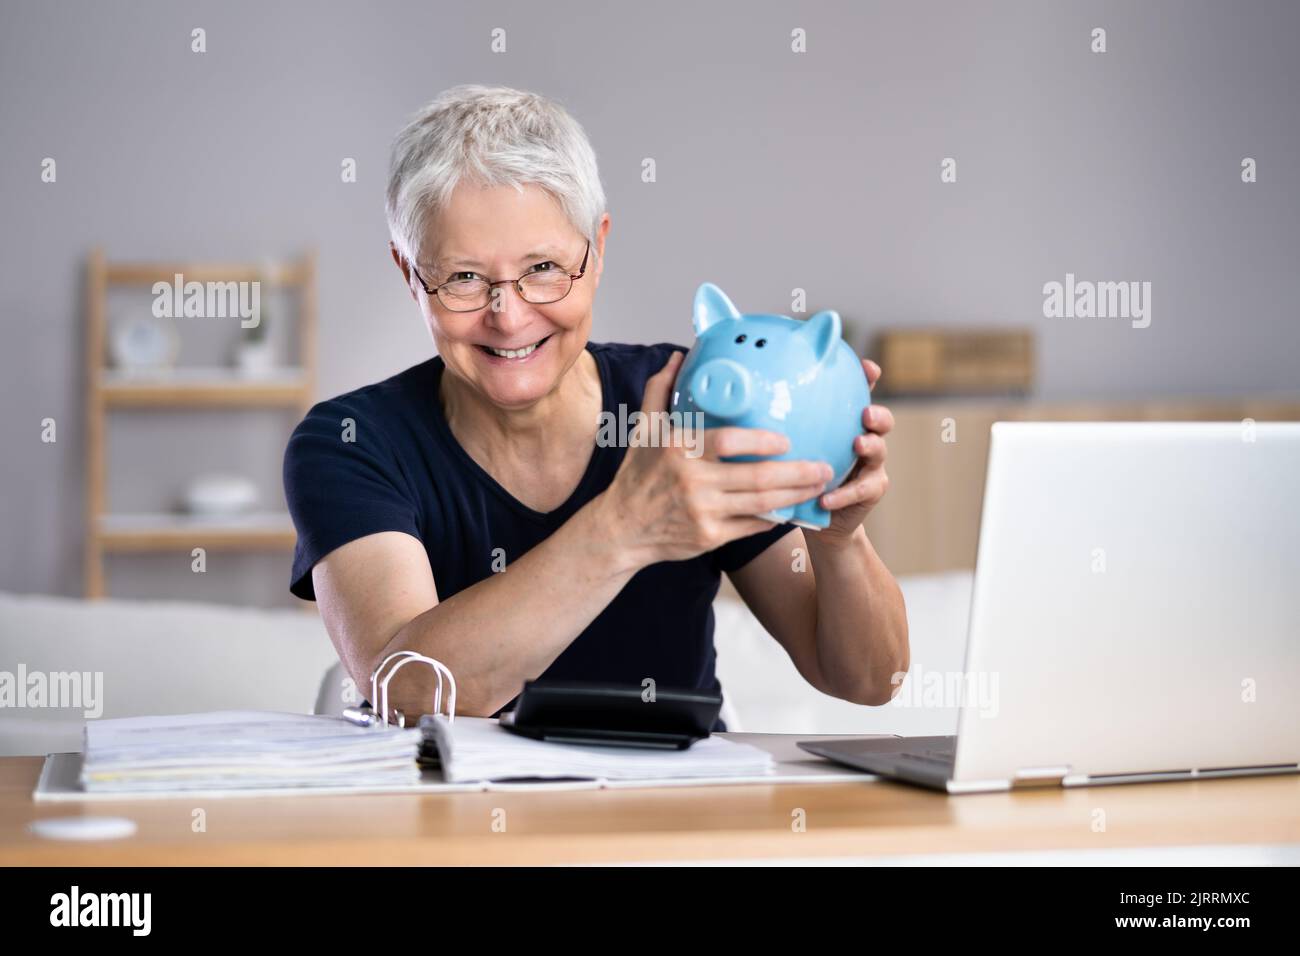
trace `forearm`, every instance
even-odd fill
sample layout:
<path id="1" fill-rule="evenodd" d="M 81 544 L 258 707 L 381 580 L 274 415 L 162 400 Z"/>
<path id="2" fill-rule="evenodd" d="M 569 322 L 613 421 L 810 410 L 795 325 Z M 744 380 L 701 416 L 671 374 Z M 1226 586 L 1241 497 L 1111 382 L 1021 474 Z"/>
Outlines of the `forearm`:
<path id="1" fill-rule="evenodd" d="M 859 527 L 849 539 L 821 542 L 817 533 L 805 534 L 816 585 L 816 611 L 815 644 L 818 669 L 827 687 L 838 697 L 862 703 L 879 704 L 887 702 L 897 687 L 893 676 L 908 669 L 910 660 L 906 611 L 901 591 L 893 576 L 873 548 L 863 528 Z"/>
<path id="2" fill-rule="evenodd" d="M 606 500 L 598 495 L 545 540 L 495 574 L 459 592 L 410 621 L 387 643 L 375 663 L 395 652 L 409 649 L 439 660 L 451 670 L 457 682 L 457 713 L 488 716 L 517 696 L 525 680 L 537 678 L 617 595 L 639 568 L 638 560 L 612 535 Z M 389 703 L 409 716 L 431 711 L 436 678 L 431 668 L 414 662 L 399 671 L 389 688 Z"/>

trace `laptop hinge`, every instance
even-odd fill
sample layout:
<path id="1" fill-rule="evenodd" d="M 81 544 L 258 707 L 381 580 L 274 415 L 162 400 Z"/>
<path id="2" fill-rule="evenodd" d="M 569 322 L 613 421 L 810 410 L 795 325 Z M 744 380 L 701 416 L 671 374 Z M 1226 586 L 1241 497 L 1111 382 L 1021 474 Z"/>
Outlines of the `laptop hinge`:
<path id="1" fill-rule="evenodd" d="M 1013 789 L 1039 787 L 1046 787 L 1061 786 L 1063 780 L 1070 770 L 1069 766 L 1056 766 L 1022 768 L 1014 774 L 1011 783 Z"/>

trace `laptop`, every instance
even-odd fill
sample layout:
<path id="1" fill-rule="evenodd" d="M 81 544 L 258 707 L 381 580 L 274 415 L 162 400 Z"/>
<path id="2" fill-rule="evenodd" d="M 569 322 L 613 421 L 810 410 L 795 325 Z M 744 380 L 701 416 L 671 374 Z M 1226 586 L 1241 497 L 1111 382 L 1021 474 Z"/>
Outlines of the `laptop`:
<path id="1" fill-rule="evenodd" d="M 993 423 L 963 673 L 948 683 L 960 689 L 956 736 L 800 741 L 801 749 L 864 771 L 956 794 L 1040 786 L 1077 786 L 1297 772 L 1300 768 L 1300 424 L 1240 422 Z"/>

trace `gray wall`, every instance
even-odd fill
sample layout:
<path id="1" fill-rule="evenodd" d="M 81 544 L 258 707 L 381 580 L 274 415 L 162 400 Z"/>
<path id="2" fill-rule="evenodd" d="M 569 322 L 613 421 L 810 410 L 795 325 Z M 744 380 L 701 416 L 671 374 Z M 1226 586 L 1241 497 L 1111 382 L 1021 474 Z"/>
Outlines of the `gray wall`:
<path id="1" fill-rule="evenodd" d="M 1038 328 L 1043 397 L 1120 397 L 1295 390 L 1300 343 L 1293 284 L 1300 251 L 1299 9 L 1295 3 L 710 3 L 604 4 L 587 2 L 318 4 L 3 1 L 0 29 L 0 299 L 2 415 L 0 419 L 0 589 L 77 593 L 82 522 L 82 277 L 88 248 L 102 242 L 114 258 L 260 258 L 320 247 L 322 396 L 370 382 L 426 358 L 432 351 L 388 256 L 381 201 L 388 143 L 407 115 L 448 85 L 495 81 L 558 96 L 588 129 L 600 160 L 614 222 L 594 329 L 598 340 L 689 340 L 689 298 L 700 280 L 718 281 L 744 309 L 788 311 L 792 287 L 808 289 L 808 309 L 834 307 L 864 330 L 892 323 L 1026 323 Z M 276 413 L 190 420 L 164 415 L 113 418 L 110 505 L 149 508 L 170 498 L 187 475 L 211 466 L 249 470 L 278 503 L 279 445 L 294 422 Z M 234 558 L 216 574 L 190 575 L 187 558 L 112 558 L 113 592 L 282 602 L 287 574 L 284 557 Z M 1042 318 L 1042 285 L 1070 271 L 1082 278 L 1152 282 L 1152 324 Z M 359 183 L 340 183 L 339 162 L 349 155 L 359 162 Z M 1259 183 L 1240 183 L 1241 157 L 1258 159 Z M 1088 52 L 1092 27 L 1108 29 L 1108 53 Z M 491 28 L 507 29 L 508 53 L 489 53 Z M 939 162 L 957 158 L 958 183 L 939 183 Z M 39 421 L 57 418 L 58 443 L 41 444 Z M 190 53 L 190 29 L 207 29 L 208 53 Z M 808 53 L 789 52 L 792 28 L 807 30 Z M 658 161 L 658 183 L 640 182 L 642 158 Z M 58 161 L 57 184 L 39 180 L 44 156 Z"/>

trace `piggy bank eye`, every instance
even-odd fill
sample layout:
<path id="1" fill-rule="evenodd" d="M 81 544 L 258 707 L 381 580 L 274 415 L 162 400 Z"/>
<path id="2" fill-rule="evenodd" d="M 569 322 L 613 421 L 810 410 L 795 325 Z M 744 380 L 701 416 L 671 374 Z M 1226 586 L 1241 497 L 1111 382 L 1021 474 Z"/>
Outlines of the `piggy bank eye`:
<path id="1" fill-rule="evenodd" d="M 762 348 L 766 343 L 766 339 L 761 338 L 755 341 L 755 346 L 758 348 Z"/>
<path id="2" fill-rule="evenodd" d="M 736 344 L 741 344 L 745 342 L 748 337 L 742 333 L 737 336 L 735 340 Z"/>

